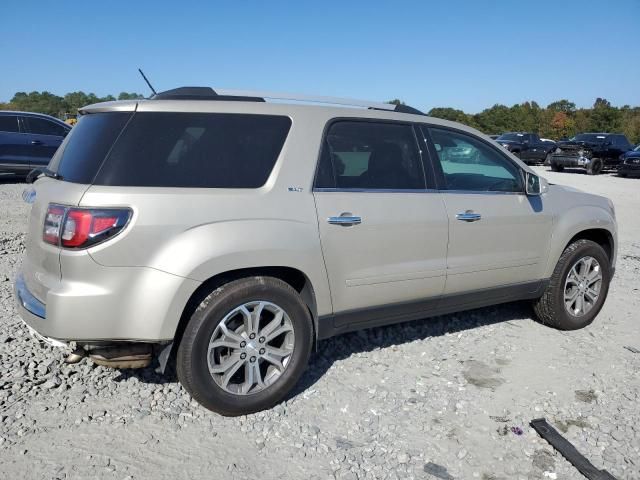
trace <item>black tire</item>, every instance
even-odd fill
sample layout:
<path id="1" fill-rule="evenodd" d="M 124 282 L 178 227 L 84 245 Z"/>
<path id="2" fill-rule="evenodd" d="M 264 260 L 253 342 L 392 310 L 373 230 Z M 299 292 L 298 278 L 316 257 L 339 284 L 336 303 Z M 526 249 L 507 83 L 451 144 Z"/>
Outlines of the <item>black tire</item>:
<path id="1" fill-rule="evenodd" d="M 534 310 L 539 321 L 544 324 L 562 330 L 574 330 L 582 328 L 592 323 L 602 307 L 606 299 L 611 278 L 611 267 L 609 258 L 603 248 L 595 242 L 588 240 L 577 240 L 566 248 L 558 261 L 546 290 L 540 298 L 534 302 Z M 575 316 L 569 313 L 564 304 L 564 291 L 566 278 L 572 268 L 578 260 L 587 256 L 595 258 L 601 267 L 602 281 L 598 298 L 591 310 L 581 316 Z"/>
<path id="2" fill-rule="evenodd" d="M 561 172 L 564 170 L 564 166 L 562 165 L 557 164 L 553 162 L 551 162 L 551 169 L 556 172 Z"/>
<path id="3" fill-rule="evenodd" d="M 306 368 L 313 344 L 313 325 L 311 316 L 307 307 L 295 289 L 281 280 L 271 277 L 250 277 L 228 283 L 216 289 L 203 300 L 191 317 L 179 345 L 176 364 L 178 378 L 184 387 L 198 403 L 210 410 L 226 416 L 244 415 L 271 408 L 282 400 L 297 382 Z M 264 301 L 271 302 L 281 307 L 289 317 L 293 326 L 295 341 L 289 363 L 273 384 L 255 393 L 244 395 L 227 392 L 215 382 L 208 368 L 207 357 L 209 342 L 216 328 L 228 313 L 237 307 L 251 301 Z"/>
<path id="4" fill-rule="evenodd" d="M 589 165 L 587 169 L 587 174 L 590 175 L 597 175 L 601 173 L 603 168 L 603 164 L 601 160 L 597 159 L 594 159 Z"/>
<path id="5" fill-rule="evenodd" d="M 627 177 L 627 173 L 619 172 L 616 174 L 620 177 L 624 177 L 623 178 Z"/>

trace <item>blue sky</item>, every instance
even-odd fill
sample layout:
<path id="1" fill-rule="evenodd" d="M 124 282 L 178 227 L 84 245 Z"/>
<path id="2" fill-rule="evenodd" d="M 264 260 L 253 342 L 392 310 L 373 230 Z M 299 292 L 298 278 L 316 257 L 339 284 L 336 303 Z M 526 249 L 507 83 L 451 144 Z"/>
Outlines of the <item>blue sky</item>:
<path id="1" fill-rule="evenodd" d="M 103 95 L 129 91 L 149 93 L 135 69 L 142 67 L 158 91 L 184 85 L 268 90 L 381 100 L 399 98 L 424 111 L 436 106 L 450 106 L 474 113 L 497 103 L 510 105 L 533 99 L 543 105 L 565 97 L 582 106 L 591 106 L 596 97 L 605 97 L 615 105 L 640 105 L 640 0 L 593 1 L 547 0 L 521 2 L 470 0 L 377 2 L 373 1 L 265 2 L 120 1 L 110 0 L 105 2 L 4 0 L 0 3 L 2 64 L 0 78 L 0 101 L 8 101 L 16 91 L 48 90 L 56 94 L 79 90 Z"/>

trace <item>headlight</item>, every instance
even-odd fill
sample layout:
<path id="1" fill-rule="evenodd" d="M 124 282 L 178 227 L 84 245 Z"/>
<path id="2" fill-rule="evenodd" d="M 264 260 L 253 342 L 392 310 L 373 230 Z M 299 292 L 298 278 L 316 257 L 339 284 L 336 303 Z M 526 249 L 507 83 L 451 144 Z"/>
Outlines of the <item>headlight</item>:
<path id="1" fill-rule="evenodd" d="M 561 148 L 557 147 L 555 150 L 555 154 L 556 153 L 558 154 L 562 152 Z"/>
<path id="2" fill-rule="evenodd" d="M 509 144 L 503 144 L 505 143 L 501 144 L 504 148 L 509 149 Z"/>
<path id="3" fill-rule="evenodd" d="M 584 150 L 579 150 L 578 153 L 579 156 L 582 157 L 584 156 Z"/>

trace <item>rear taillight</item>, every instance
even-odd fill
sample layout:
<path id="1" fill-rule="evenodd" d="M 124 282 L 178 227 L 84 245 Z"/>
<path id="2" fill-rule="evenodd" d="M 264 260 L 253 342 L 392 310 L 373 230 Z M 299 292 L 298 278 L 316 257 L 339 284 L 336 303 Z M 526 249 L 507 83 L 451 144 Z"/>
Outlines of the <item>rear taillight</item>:
<path id="1" fill-rule="evenodd" d="M 118 234 L 127 224 L 131 216 L 131 209 L 108 209 L 74 208 L 50 204 L 45 217 L 43 240 L 47 243 L 68 248 L 86 248 L 102 242 Z"/>

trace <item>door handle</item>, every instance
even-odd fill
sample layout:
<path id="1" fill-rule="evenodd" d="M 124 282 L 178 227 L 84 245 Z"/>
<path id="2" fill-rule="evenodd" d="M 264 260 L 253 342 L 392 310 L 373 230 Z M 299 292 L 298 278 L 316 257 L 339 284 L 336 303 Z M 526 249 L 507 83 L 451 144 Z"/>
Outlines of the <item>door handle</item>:
<path id="1" fill-rule="evenodd" d="M 33 145 L 42 145 L 43 143 L 42 141 L 38 140 L 32 140 L 31 143 Z"/>
<path id="2" fill-rule="evenodd" d="M 473 212 L 472 210 L 468 210 L 462 213 L 459 213 L 456 215 L 456 219 L 461 221 L 470 222 L 475 222 L 481 220 L 481 214 Z"/>
<path id="3" fill-rule="evenodd" d="M 332 216 L 327 219 L 327 223 L 334 225 L 347 226 L 360 225 L 363 219 L 359 216 L 355 216 L 349 212 L 345 212 L 338 216 Z"/>

